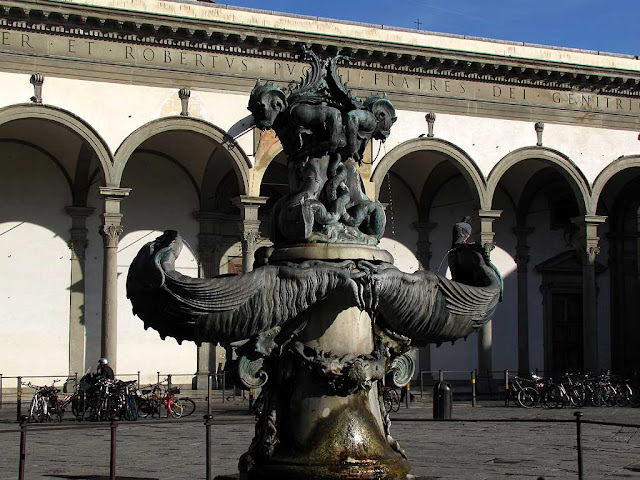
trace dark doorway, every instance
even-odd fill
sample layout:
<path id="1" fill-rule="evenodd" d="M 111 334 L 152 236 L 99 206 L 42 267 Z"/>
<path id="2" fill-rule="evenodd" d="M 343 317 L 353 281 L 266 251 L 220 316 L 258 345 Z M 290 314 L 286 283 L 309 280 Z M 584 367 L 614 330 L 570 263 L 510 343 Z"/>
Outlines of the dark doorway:
<path id="1" fill-rule="evenodd" d="M 551 320 L 551 341 L 553 369 L 558 372 L 580 372 L 583 367 L 583 341 L 582 292 L 564 293 L 552 293 Z"/>

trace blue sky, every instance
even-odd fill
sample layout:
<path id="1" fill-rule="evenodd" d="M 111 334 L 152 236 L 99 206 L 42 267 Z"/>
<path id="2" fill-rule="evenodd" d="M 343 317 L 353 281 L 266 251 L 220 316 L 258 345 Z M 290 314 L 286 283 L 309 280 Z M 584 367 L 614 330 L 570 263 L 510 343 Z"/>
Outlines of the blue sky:
<path id="1" fill-rule="evenodd" d="M 508 40 L 636 55 L 640 55 L 640 0 L 620 0 L 616 1 L 592 0 L 456 0 L 349 0 L 316 0 L 222 0 L 218 2 L 238 6 L 387 25 L 416 29 L 415 21 L 419 18 L 423 30 L 476 36 Z"/>

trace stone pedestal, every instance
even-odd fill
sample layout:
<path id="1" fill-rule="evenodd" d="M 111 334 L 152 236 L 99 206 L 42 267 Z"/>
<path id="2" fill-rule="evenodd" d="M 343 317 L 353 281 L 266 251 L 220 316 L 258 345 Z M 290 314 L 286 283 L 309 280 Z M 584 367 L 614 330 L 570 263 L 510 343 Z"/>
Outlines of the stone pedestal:
<path id="1" fill-rule="evenodd" d="M 255 448 L 256 440 L 249 453 L 253 466 L 239 477 L 251 480 L 275 479 L 288 480 L 343 480 L 347 478 L 405 480 L 409 471 L 409 463 L 389 435 L 379 396 L 379 380 L 372 380 L 361 387 L 348 389 L 338 388 L 331 381 L 341 382 L 342 377 L 322 374 L 304 358 L 289 354 L 279 357 L 277 381 L 270 373 L 268 385 L 272 391 L 266 415 L 273 421 L 268 425 L 276 430 L 277 442 L 267 442 L 272 448 L 272 455 L 261 457 L 259 452 L 264 450 L 264 443 Z M 368 358 L 374 353 L 374 334 L 371 316 L 354 305 L 351 298 L 331 296 L 314 305 L 299 316 L 295 323 L 307 325 L 294 339 L 304 346 L 305 351 L 322 360 L 328 369 L 344 372 L 344 368 L 336 366 L 345 359 Z M 363 258 L 371 260 L 387 257 L 388 253 L 380 249 L 342 245 L 332 247 L 325 244 L 316 246 L 308 245 L 275 252 L 271 258 L 294 257 L 298 261 L 302 255 L 308 258 Z M 380 379 L 384 376 L 384 360 L 374 360 L 367 366 L 369 374 Z M 258 424 L 256 439 L 261 437 L 266 429 Z"/>

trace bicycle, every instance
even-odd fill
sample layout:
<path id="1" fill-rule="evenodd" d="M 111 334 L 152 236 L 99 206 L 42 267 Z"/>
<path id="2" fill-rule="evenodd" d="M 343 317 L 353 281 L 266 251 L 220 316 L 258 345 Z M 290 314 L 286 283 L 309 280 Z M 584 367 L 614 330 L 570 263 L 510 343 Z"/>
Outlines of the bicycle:
<path id="1" fill-rule="evenodd" d="M 179 387 L 166 388 L 163 394 L 160 382 L 150 386 L 152 388 L 142 390 L 142 397 L 138 397 L 137 415 L 142 418 L 146 418 L 151 415 L 152 419 L 157 414 L 160 419 L 161 407 L 167 408 L 167 414 L 175 418 L 179 418 L 183 415 L 184 407 L 182 401 L 174 397 L 181 392 Z M 193 410 L 195 410 L 195 403 L 189 399 L 189 402 L 193 403 Z M 191 410 L 189 414 L 194 413 Z"/>
<path id="2" fill-rule="evenodd" d="M 391 387 L 384 387 L 383 392 L 383 402 L 386 412 L 398 412 L 400 408 L 400 398 L 398 393 L 396 389 L 392 389 Z"/>
<path id="3" fill-rule="evenodd" d="M 62 422 L 62 411 L 58 397 L 59 389 L 55 388 L 54 384 L 60 380 L 54 380 L 51 386 L 40 386 L 34 385 L 29 382 L 23 385 L 35 389 L 34 395 L 31 401 L 29 409 L 29 422 L 33 422 L 42 423 L 51 421 L 54 415 L 58 422 Z"/>

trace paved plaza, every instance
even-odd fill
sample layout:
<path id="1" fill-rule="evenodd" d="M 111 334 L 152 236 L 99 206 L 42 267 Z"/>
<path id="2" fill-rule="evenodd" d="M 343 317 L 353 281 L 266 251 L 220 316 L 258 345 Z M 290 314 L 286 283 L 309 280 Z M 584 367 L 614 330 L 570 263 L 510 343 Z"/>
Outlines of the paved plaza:
<path id="1" fill-rule="evenodd" d="M 412 473 L 426 479 L 538 479 L 577 479 L 576 423 L 446 422 L 420 422 L 415 419 L 431 419 L 431 405 L 426 401 L 417 401 L 393 415 L 392 433 L 406 451 L 412 465 Z M 205 479 L 205 429 L 201 421 L 203 411 L 199 410 L 189 419 L 121 423 L 117 430 L 117 473 L 120 480 L 148 480 Z M 90 429 L 32 431 L 28 433 L 26 479 L 107 479 L 109 470 L 109 426 L 83 423 Z M 583 425 L 585 479 L 640 478 L 640 435 L 637 428 L 594 425 Z M 253 419 L 247 412 L 247 402 L 214 403 L 215 424 L 212 428 L 213 475 L 235 473 L 238 457 L 247 449 L 253 434 Z M 453 419 L 573 419 L 573 410 L 524 409 L 516 407 L 507 408 L 494 401 L 474 408 L 465 403 L 454 403 Z M 18 475 L 19 433 L 0 433 L 0 479 L 16 479 Z M 584 419 L 640 424 L 640 408 L 584 408 Z M 0 412 L 1 430 L 14 429 L 15 405 L 4 405 Z M 78 425 L 68 420 L 65 425 Z"/>

